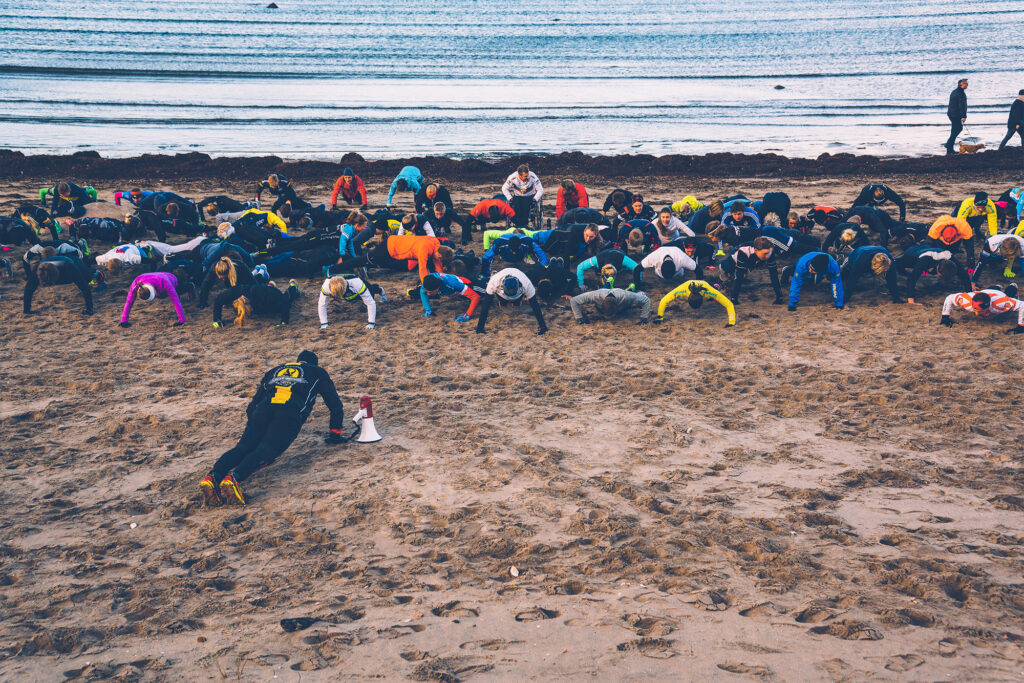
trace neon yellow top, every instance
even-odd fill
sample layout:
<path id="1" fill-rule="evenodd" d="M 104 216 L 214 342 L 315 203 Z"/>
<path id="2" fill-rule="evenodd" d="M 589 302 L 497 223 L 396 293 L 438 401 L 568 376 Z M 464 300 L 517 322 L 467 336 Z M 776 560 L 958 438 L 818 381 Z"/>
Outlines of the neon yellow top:
<path id="1" fill-rule="evenodd" d="M 691 209 L 691 213 L 694 213 L 702 209 L 704 205 L 697 200 L 695 196 L 690 195 L 685 197 L 681 200 L 674 202 L 671 206 L 672 211 L 677 214 L 681 214 L 683 205 L 688 205 Z"/>
<path id="2" fill-rule="evenodd" d="M 702 280 L 689 280 L 671 291 L 662 298 L 657 308 L 657 320 L 663 319 L 667 306 L 677 298 L 688 298 L 693 287 L 701 287 L 704 300 L 714 299 L 725 308 L 728 318 L 728 323 L 733 326 L 736 322 L 735 310 L 731 301 L 724 295 L 707 282 Z"/>
<path id="3" fill-rule="evenodd" d="M 509 228 L 502 230 L 488 230 L 484 232 L 483 241 L 483 245 L 484 251 L 488 249 L 491 241 L 502 235 L 513 233 L 517 228 Z M 522 229 L 521 233 L 526 236 L 531 237 L 538 231 L 534 231 Z"/>
<path id="4" fill-rule="evenodd" d="M 967 198 L 961 203 L 956 217 L 967 219 L 987 214 L 989 236 L 993 236 L 997 234 L 997 211 L 995 205 L 992 200 L 988 200 L 987 204 L 984 211 L 979 211 L 974 207 L 973 198 Z"/>

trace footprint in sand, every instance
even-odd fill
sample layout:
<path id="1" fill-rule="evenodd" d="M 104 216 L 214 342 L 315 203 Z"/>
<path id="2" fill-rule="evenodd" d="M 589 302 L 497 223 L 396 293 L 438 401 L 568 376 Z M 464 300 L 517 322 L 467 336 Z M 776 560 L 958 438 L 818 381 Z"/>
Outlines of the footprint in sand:
<path id="1" fill-rule="evenodd" d="M 924 664 L 924 659 L 914 654 L 904 654 L 889 657 L 885 665 L 885 669 L 896 672 L 905 672 Z"/>
<path id="2" fill-rule="evenodd" d="M 717 668 L 731 673 L 752 676 L 758 678 L 771 678 L 773 674 L 772 670 L 766 666 L 756 665 L 750 665 L 736 662 L 717 663 Z"/>
<path id="3" fill-rule="evenodd" d="M 424 631 L 427 626 L 420 624 L 399 624 L 377 631 L 382 638 L 388 639 L 392 639 Z"/>
<path id="4" fill-rule="evenodd" d="M 813 606 L 802 610 L 795 615 L 795 620 L 800 623 L 820 623 L 828 620 L 834 617 L 835 613 L 827 609 Z"/>
<path id="5" fill-rule="evenodd" d="M 458 601 L 453 601 L 434 608 L 430 612 L 436 616 L 441 616 L 455 618 L 470 618 L 479 616 L 478 610 L 464 605 Z"/>
<path id="6" fill-rule="evenodd" d="M 723 589 L 710 589 L 706 590 L 695 591 L 680 598 L 684 602 L 692 604 L 696 607 L 709 611 L 723 611 L 728 609 L 731 604 L 731 601 L 727 590 Z"/>
<path id="7" fill-rule="evenodd" d="M 660 638 L 641 638 L 636 640 L 625 642 L 616 646 L 616 649 L 621 652 L 636 652 L 644 656 L 657 659 L 669 659 L 677 654 L 672 645 L 672 641 Z"/>
<path id="8" fill-rule="evenodd" d="M 550 610 L 538 607 L 515 614 L 515 621 L 526 622 L 537 621 L 541 620 L 552 619 L 559 616 L 559 612 L 555 610 Z"/>
<path id="9" fill-rule="evenodd" d="M 826 634 L 841 638 L 845 640 L 881 640 L 883 637 L 882 633 L 873 627 L 865 623 L 847 619 L 827 626 L 812 627 L 811 632 L 817 634 Z"/>
<path id="10" fill-rule="evenodd" d="M 500 639 L 488 639 L 484 640 L 469 641 L 459 645 L 459 649 L 479 649 L 491 651 L 499 651 L 507 649 L 511 645 L 521 644 L 525 641 L 513 640 L 515 641 L 508 641 Z"/>
<path id="11" fill-rule="evenodd" d="M 764 617 L 777 615 L 781 612 L 770 602 L 763 602 L 742 610 L 738 613 L 742 616 L 747 617 Z"/>
<path id="12" fill-rule="evenodd" d="M 633 629 L 637 635 L 646 637 L 653 636 L 664 636 L 669 634 L 675 630 L 675 626 L 669 620 L 656 617 L 647 616 L 643 616 L 636 614 L 628 614 L 622 618 L 629 628 Z"/>

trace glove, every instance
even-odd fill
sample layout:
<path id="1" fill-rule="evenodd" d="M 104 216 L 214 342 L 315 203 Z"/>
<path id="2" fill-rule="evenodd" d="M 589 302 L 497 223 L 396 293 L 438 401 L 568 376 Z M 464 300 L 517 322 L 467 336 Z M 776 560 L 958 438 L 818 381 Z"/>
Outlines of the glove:
<path id="1" fill-rule="evenodd" d="M 289 324 L 285 322 L 280 322 L 276 324 L 275 323 L 274 327 L 277 328 L 281 327 L 286 326 Z"/>
<path id="2" fill-rule="evenodd" d="M 640 318 L 636 323 L 636 325 L 640 326 L 648 324 L 649 320 L 644 318 Z"/>
<path id="3" fill-rule="evenodd" d="M 940 320 L 940 324 L 950 328 L 952 327 L 954 323 L 949 315 L 943 315 Z"/>
<path id="4" fill-rule="evenodd" d="M 367 323 L 367 325 L 363 328 L 369 330 L 374 330 L 375 328 L 375 323 Z"/>
<path id="5" fill-rule="evenodd" d="M 337 204 L 332 204 L 331 207 L 331 211 L 336 211 L 337 209 Z"/>
<path id="6" fill-rule="evenodd" d="M 842 305 L 836 305 L 835 308 L 839 310 L 843 310 L 844 306 Z"/>
<path id="7" fill-rule="evenodd" d="M 320 330 L 324 330 L 328 329 L 329 325 L 328 323 L 324 323 L 320 325 Z"/>
<path id="8" fill-rule="evenodd" d="M 660 315 L 658 315 L 653 319 L 654 324 L 660 324 L 664 321 L 664 317 Z"/>
<path id="9" fill-rule="evenodd" d="M 894 298 L 891 300 L 893 304 L 901 304 L 905 303 L 902 299 Z"/>
<path id="10" fill-rule="evenodd" d="M 1024 325 L 1017 325 L 1007 330 L 1006 329 L 1006 333 L 1019 334 L 1024 334 Z"/>
<path id="11" fill-rule="evenodd" d="M 119 327 L 124 328 L 128 328 L 133 324 L 129 321 L 124 321 L 119 323 Z"/>
<path id="12" fill-rule="evenodd" d="M 420 316 L 423 318 L 427 318 L 432 316 L 432 312 L 430 311 L 426 311 Z"/>
<path id="13" fill-rule="evenodd" d="M 89 309 L 82 311 L 82 315 L 90 316 L 93 315 L 94 311 L 90 309 Z"/>
<path id="14" fill-rule="evenodd" d="M 726 323 L 724 327 L 727 328 L 736 326 L 735 325 L 735 323 Z"/>
<path id="15" fill-rule="evenodd" d="M 627 287 L 627 291 L 634 292 L 636 291 L 636 283 L 632 283 Z"/>
<path id="16" fill-rule="evenodd" d="M 796 305 L 792 304 L 791 304 L 787 306 L 788 310 L 789 311 L 796 311 Z"/>
<path id="17" fill-rule="evenodd" d="M 181 321 L 175 321 L 177 322 L 173 323 L 172 327 L 181 327 L 185 325 L 185 322 Z"/>
<path id="18" fill-rule="evenodd" d="M 361 211 L 366 211 L 368 207 L 368 205 L 366 204 L 362 204 L 360 208 Z"/>
<path id="19" fill-rule="evenodd" d="M 221 329 L 222 325 L 219 321 L 215 321 L 213 324 L 214 329 Z"/>
<path id="20" fill-rule="evenodd" d="M 589 317 L 588 319 L 585 315 L 577 320 L 577 323 L 583 325 L 589 324 L 590 322 Z"/>
<path id="21" fill-rule="evenodd" d="M 325 442 L 329 444 L 339 444 L 344 443 L 343 437 L 340 431 L 331 430 L 331 432 L 325 437 Z"/>
<path id="22" fill-rule="evenodd" d="M 781 297 L 777 298 L 773 301 L 773 305 L 781 305 L 785 302 L 784 301 Z"/>
<path id="23" fill-rule="evenodd" d="M 206 308 L 209 306 L 208 302 L 204 303 L 205 302 L 200 302 L 197 307 L 201 310 Z"/>
<path id="24" fill-rule="evenodd" d="M 457 322 L 462 323 L 468 322 L 470 319 L 469 315 L 463 314 L 458 316 L 453 319 Z"/>
<path id="25" fill-rule="evenodd" d="M 547 331 L 547 327 L 540 327 L 537 332 L 537 336 L 544 335 Z"/>

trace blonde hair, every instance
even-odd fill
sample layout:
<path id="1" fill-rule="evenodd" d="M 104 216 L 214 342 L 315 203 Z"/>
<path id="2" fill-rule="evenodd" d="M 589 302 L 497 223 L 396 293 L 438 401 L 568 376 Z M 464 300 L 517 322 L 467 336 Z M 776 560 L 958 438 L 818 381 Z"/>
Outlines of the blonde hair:
<path id="1" fill-rule="evenodd" d="M 228 257 L 222 257 L 217 263 L 214 268 L 216 276 L 221 279 L 227 279 L 230 286 L 237 286 L 237 271 L 234 262 Z"/>
<path id="2" fill-rule="evenodd" d="M 1019 257 L 1021 254 L 1021 249 L 1020 242 L 1016 239 L 1010 240 L 1012 239 L 1007 238 L 1000 243 L 998 250 L 1001 255 L 1006 258 L 1010 258 Z"/>
<path id="3" fill-rule="evenodd" d="M 363 214 L 358 210 L 352 210 L 346 218 L 346 222 L 350 224 L 355 225 L 358 218 Z"/>
<path id="4" fill-rule="evenodd" d="M 773 212 L 770 212 L 765 215 L 763 222 L 764 225 L 770 225 L 776 227 L 781 227 L 781 219 L 779 215 Z"/>
<path id="5" fill-rule="evenodd" d="M 231 231 L 232 226 L 230 222 L 223 222 L 218 225 L 217 230 L 217 236 L 223 239 L 228 236 L 230 229 Z"/>
<path id="6" fill-rule="evenodd" d="M 854 242 L 857 238 L 857 232 L 850 228 L 848 228 L 843 230 L 839 237 L 839 241 L 844 244 L 850 244 Z"/>
<path id="7" fill-rule="evenodd" d="M 124 268 L 124 264 L 122 260 L 118 258 L 112 258 L 107 264 L 107 268 L 109 272 L 113 273 L 117 273 L 121 272 Z"/>
<path id="8" fill-rule="evenodd" d="M 891 263 L 891 258 L 885 254 L 881 253 L 877 253 L 872 257 L 871 264 L 871 270 L 876 275 L 883 275 L 889 270 Z"/>
<path id="9" fill-rule="evenodd" d="M 252 315 L 253 308 L 248 298 L 244 296 L 237 298 L 233 303 L 236 313 L 236 317 L 234 321 L 235 326 L 241 329 L 243 326 L 246 319 Z"/>
<path id="10" fill-rule="evenodd" d="M 342 298 L 348 289 L 348 284 L 345 278 L 340 276 L 334 276 L 329 280 L 328 287 L 331 296 L 335 298 Z"/>
<path id="11" fill-rule="evenodd" d="M 278 187 L 279 183 L 279 176 L 276 174 L 270 174 L 267 179 L 268 185 L 273 188 Z"/>
<path id="12" fill-rule="evenodd" d="M 615 277 L 617 274 L 617 270 L 614 265 L 610 264 L 605 264 L 601 269 L 601 276 L 604 278 Z"/>
<path id="13" fill-rule="evenodd" d="M 41 255 L 42 259 L 51 258 L 57 255 L 57 252 L 55 248 L 51 246 L 48 246 L 43 248 Z"/>
<path id="14" fill-rule="evenodd" d="M 56 264 L 52 262 L 45 262 L 47 263 L 42 263 L 38 266 L 36 274 L 41 284 L 47 286 L 55 284 L 58 277 L 58 268 Z"/>
<path id="15" fill-rule="evenodd" d="M 441 259 L 443 268 L 448 269 L 454 259 L 454 250 L 447 246 L 442 245 L 438 247 L 437 252 Z"/>
<path id="16" fill-rule="evenodd" d="M 34 230 L 38 231 L 39 225 L 35 218 L 29 214 L 25 213 L 20 214 L 20 219 L 28 225 Z"/>

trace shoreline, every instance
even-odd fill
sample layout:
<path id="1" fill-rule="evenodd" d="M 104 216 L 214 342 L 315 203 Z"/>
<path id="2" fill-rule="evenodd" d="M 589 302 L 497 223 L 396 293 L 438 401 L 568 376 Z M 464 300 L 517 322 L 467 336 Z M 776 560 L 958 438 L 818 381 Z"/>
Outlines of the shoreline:
<path id="1" fill-rule="evenodd" d="M 361 177 L 374 178 L 393 176 L 403 165 L 417 165 L 426 176 L 469 180 L 501 178 L 521 163 L 531 163 L 544 174 L 592 176 L 623 178 L 642 176 L 693 176 L 711 178 L 758 176 L 794 178 L 812 175 L 835 176 L 920 174 L 954 172 L 1021 172 L 1024 168 L 1020 148 L 1011 147 L 1004 151 L 986 150 L 973 155 L 908 157 L 884 157 L 826 153 L 814 158 L 792 158 L 774 154 L 737 154 L 726 152 L 698 155 L 637 155 L 591 156 L 576 151 L 549 155 L 514 155 L 492 161 L 434 156 L 372 161 L 352 152 L 345 155 L 337 162 L 287 159 L 274 155 L 239 157 L 214 157 L 197 152 L 170 155 L 148 154 L 125 158 L 106 158 L 91 150 L 67 155 L 31 155 L 0 148 L 0 179 L 72 177 L 85 181 L 115 179 L 175 179 L 260 177 L 276 171 L 295 179 L 336 178 L 347 165 L 352 166 Z"/>

